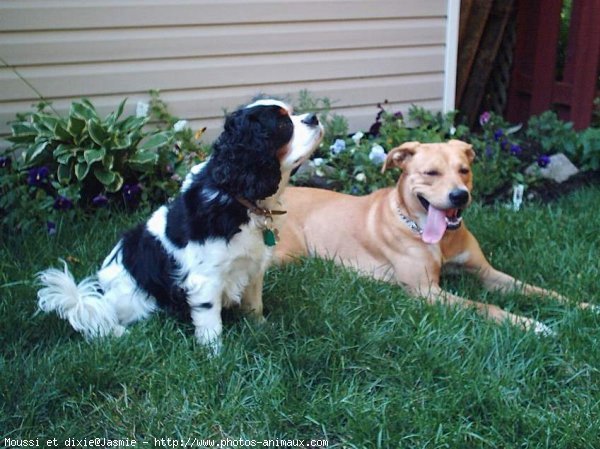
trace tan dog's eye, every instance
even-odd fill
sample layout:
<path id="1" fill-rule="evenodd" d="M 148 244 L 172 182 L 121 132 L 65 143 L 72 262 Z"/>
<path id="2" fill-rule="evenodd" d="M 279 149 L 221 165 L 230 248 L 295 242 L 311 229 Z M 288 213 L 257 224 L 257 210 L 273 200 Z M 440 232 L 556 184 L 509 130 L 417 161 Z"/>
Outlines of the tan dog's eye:
<path id="1" fill-rule="evenodd" d="M 462 175 L 467 175 L 471 172 L 470 171 L 468 168 L 463 168 L 465 167 L 459 169 L 459 173 Z"/>
<path id="2" fill-rule="evenodd" d="M 441 173 L 437 170 L 429 170 L 424 172 L 425 175 L 434 177 L 435 176 L 439 176 L 440 174 Z"/>

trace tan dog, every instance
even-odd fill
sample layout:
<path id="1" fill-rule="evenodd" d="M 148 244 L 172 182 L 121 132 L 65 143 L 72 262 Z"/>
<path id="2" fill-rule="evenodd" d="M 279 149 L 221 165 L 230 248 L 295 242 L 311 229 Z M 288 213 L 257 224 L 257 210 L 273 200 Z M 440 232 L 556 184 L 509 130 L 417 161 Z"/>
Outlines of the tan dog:
<path id="1" fill-rule="evenodd" d="M 522 327 L 543 334 L 553 334 L 547 326 L 532 319 L 509 313 L 496 306 L 472 301 L 443 291 L 439 285 L 441 268 L 444 264 L 463 268 L 477 275 L 487 289 L 506 291 L 516 289 L 526 294 L 551 297 L 563 301 L 567 299 L 557 293 L 521 282 L 493 268 L 485 258 L 477 241 L 462 222 L 462 210 L 470 204 L 472 184 L 471 164 L 475 156 L 471 145 L 452 139 L 448 143 L 432 144 L 409 142 L 390 150 L 382 170 L 392 166 L 402 168 L 402 173 L 395 188 L 381 189 L 367 196 L 357 197 L 325 190 L 306 188 L 288 188 L 283 197 L 290 213 L 281 232 L 281 241 L 276 250 L 276 261 L 282 263 L 299 256 L 316 256 L 329 259 L 374 278 L 403 285 L 412 295 L 426 298 L 431 303 L 440 302 L 474 308 L 484 316 L 499 322 L 507 320 Z"/>

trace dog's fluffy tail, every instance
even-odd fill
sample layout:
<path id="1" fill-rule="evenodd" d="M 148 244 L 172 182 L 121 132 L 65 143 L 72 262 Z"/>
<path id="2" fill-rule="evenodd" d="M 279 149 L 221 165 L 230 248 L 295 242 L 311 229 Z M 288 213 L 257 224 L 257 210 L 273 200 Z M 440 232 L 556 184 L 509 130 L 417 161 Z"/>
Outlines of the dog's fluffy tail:
<path id="1" fill-rule="evenodd" d="M 38 273 L 37 278 L 43 287 L 37 292 L 39 309 L 45 312 L 55 311 L 62 318 L 68 320 L 73 328 L 84 335 L 87 339 L 114 334 L 120 334 L 122 328 L 119 324 L 114 308 L 111 303 L 105 300 L 98 281 L 93 277 L 84 278 L 78 285 L 68 269 L 66 262 L 62 261 L 65 269 L 50 268 Z"/>

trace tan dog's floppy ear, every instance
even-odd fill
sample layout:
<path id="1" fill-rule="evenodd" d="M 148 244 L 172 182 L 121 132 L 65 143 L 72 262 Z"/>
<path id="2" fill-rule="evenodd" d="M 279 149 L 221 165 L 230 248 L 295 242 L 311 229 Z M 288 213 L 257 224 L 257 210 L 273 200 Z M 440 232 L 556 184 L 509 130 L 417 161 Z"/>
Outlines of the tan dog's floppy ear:
<path id="1" fill-rule="evenodd" d="M 472 145 L 460 140 L 453 139 L 449 141 L 448 142 L 448 143 L 461 148 L 464 149 L 465 152 L 469 161 L 469 163 L 472 163 L 476 156 L 476 154 L 474 150 L 473 149 Z"/>
<path id="2" fill-rule="evenodd" d="M 421 143 L 416 141 L 412 141 L 410 142 L 406 142 L 401 145 L 390 150 L 382 167 L 381 173 L 384 173 L 388 168 L 395 167 L 403 168 L 404 164 L 415 154 L 417 148 Z"/>

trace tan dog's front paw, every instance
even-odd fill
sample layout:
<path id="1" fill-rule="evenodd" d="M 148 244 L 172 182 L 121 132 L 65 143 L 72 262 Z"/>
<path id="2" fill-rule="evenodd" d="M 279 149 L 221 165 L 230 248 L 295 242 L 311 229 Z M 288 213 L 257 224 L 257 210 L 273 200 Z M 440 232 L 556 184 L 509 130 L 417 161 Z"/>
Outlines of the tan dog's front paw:
<path id="1" fill-rule="evenodd" d="M 262 305 L 259 307 L 253 308 L 243 303 L 242 304 L 241 310 L 245 317 L 254 322 L 259 324 L 263 324 L 267 320 L 264 318 Z"/>
<path id="2" fill-rule="evenodd" d="M 600 305 L 582 302 L 583 303 L 578 303 L 578 307 L 582 309 L 587 310 L 594 313 L 600 313 Z"/>
<path id="3" fill-rule="evenodd" d="M 533 330 L 537 335 L 545 337 L 556 337 L 557 333 L 548 326 L 540 322 L 535 321 L 535 324 Z"/>
<path id="4" fill-rule="evenodd" d="M 263 325 L 267 323 L 267 321 L 265 317 L 261 314 L 262 315 L 250 315 L 250 317 L 254 323 L 258 324 L 259 325 Z"/>
<path id="5" fill-rule="evenodd" d="M 548 326 L 536 320 L 519 316 L 517 324 L 526 330 L 532 330 L 536 335 L 546 337 L 554 337 L 558 334 Z"/>

